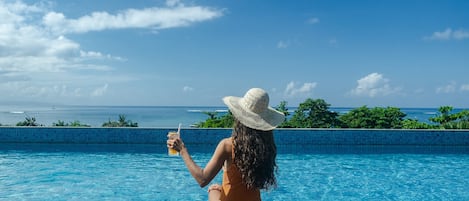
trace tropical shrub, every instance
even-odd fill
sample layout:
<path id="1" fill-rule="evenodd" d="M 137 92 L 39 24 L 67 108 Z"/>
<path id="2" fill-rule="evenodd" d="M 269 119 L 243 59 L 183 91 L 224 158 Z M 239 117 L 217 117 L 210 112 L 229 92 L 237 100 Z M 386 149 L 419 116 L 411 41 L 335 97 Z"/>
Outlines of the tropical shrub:
<path id="1" fill-rule="evenodd" d="M 323 99 L 315 99 L 307 98 L 304 102 L 299 104 L 299 107 L 295 111 L 292 117 L 285 123 L 285 127 L 294 128 L 330 128 L 337 127 L 340 123 L 337 119 L 338 114 L 335 112 L 329 110 L 330 104 L 326 103 Z"/>
<path id="2" fill-rule="evenodd" d="M 138 127 L 138 123 L 137 122 L 133 122 L 130 120 L 126 120 L 126 116 L 122 114 L 119 115 L 119 120 L 117 121 L 113 121 L 109 120 L 109 121 L 102 124 L 102 127 Z"/>
<path id="3" fill-rule="evenodd" d="M 63 122 L 65 121 L 57 120 L 59 121 L 54 123 L 51 125 L 58 127 L 90 127 L 90 125 L 84 124 L 83 125 L 80 121 L 76 120 L 72 122 L 68 123 Z"/>
<path id="4" fill-rule="evenodd" d="M 19 122 L 15 125 L 18 126 L 38 126 L 40 125 L 36 123 L 36 118 L 34 117 L 25 117 L 25 121 Z"/>
<path id="5" fill-rule="evenodd" d="M 429 129 L 436 128 L 436 126 L 435 125 L 431 125 L 423 122 L 419 122 L 418 120 L 412 119 L 404 119 L 402 123 L 402 128 L 405 129 Z"/>
<path id="6" fill-rule="evenodd" d="M 469 121 L 458 121 L 456 122 L 450 122 L 444 125 L 443 127 L 446 129 L 469 129 Z"/>
<path id="7" fill-rule="evenodd" d="M 464 110 L 457 113 L 450 113 L 454 109 L 450 106 L 444 106 L 440 107 L 438 116 L 428 119 L 435 124 L 430 124 L 413 119 L 404 119 L 407 115 L 398 108 L 394 107 L 381 107 L 369 108 L 365 106 L 353 109 L 347 113 L 341 115 L 328 109 L 330 105 L 321 99 L 312 99 L 308 98 L 296 109 L 291 118 L 287 118 L 290 114 L 286 101 L 282 101 L 275 109 L 285 114 L 285 121 L 278 126 L 280 128 L 368 128 L 391 129 L 465 129 L 469 129 L 469 110 Z M 233 115 L 229 112 L 221 116 L 216 112 L 205 112 L 209 117 L 203 122 L 197 123 L 194 127 L 205 128 L 228 128 L 232 127 L 233 121 Z"/>
<path id="8" fill-rule="evenodd" d="M 339 118 L 342 123 L 342 127 L 349 128 L 381 128 L 379 129 L 390 128 L 396 129 L 404 127 L 402 126 L 403 119 L 406 115 L 405 113 L 401 112 L 399 108 L 391 107 L 383 108 L 379 107 L 371 108 L 364 106 L 354 109 L 345 114 L 341 115 Z"/>
<path id="9" fill-rule="evenodd" d="M 274 108 L 278 111 L 281 112 L 285 115 L 285 119 L 284 122 L 283 122 L 277 127 L 282 128 L 287 128 L 292 126 L 289 126 L 288 117 L 291 114 L 288 111 L 287 102 L 285 101 L 281 101 L 279 105 L 276 107 Z"/>
<path id="10" fill-rule="evenodd" d="M 218 116 L 218 112 L 203 112 L 209 116 L 204 122 L 200 122 L 195 125 L 195 127 L 200 128 L 230 128 L 232 127 L 234 122 L 234 118 L 231 112 L 229 112 L 221 116 Z"/>
<path id="11" fill-rule="evenodd" d="M 437 123 L 441 125 L 451 122 L 458 119 L 458 115 L 456 114 L 450 114 L 450 113 L 453 109 L 453 107 L 449 106 L 442 106 L 440 107 L 439 108 L 439 114 L 438 116 L 429 118 L 430 121 Z"/>
<path id="12" fill-rule="evenodd" d="M 467 110 L 463 110 L 457 113 L 450 113 L 453 111 L 453 107 L 449 106 L 442 106 L 439 108 L 439 112 L 437 116 L 429 118 L 429 120 L 439 125 L 439 128 L 448 129 L 469 129 L 469 111 Z"/>

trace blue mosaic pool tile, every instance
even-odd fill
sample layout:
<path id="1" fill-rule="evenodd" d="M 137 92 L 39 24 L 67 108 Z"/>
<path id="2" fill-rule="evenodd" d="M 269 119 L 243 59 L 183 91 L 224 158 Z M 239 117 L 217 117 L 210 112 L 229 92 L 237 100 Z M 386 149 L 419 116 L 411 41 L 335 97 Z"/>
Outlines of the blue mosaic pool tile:
<path id="1" fill-rule="evenodd" d="M 360 129 L 278 129 L 274 131 L 276 145 L 281 146 L 285 145 L 292 146 L 333 145 L 448 145 L 469 146 L 469 130 L 396 130 L 376 129 L 372 130 Z M 160 128 L 77 128 L 55 127 L 0 127 L 0 143 L 72 143 L 95 144 L 165 144 L 167 139 L 167 133 L 176 129 Z M 231 136 L 232 129 L 201 129 L 187 128 L 181 130 L 181 138 L 188 144 L 217 144 L 221 139 Z"/>

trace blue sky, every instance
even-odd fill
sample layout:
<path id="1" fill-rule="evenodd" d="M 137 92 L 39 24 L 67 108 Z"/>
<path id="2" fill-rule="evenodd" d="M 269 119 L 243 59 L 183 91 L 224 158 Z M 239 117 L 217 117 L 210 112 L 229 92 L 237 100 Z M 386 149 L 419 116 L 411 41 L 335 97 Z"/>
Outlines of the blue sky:
<path id="1" fill-rule="evenodd" d="M 383 1 L 368 0 L 346 1 L 246 1 L 179 0 L 159 1 L 154 0 L 130 1 L 123 0 L 103 1 L 10 1 L 0 0 L 0 103 L 29 102 L 75 105 L 141 105 L 164 106 L 221 106 L 221 97 L 229 95 L 242 96 L 249 88 L 260 87 L 269 92 L 272 106 L 276 106 L 283 100 L 293 107 L 309 98 L 322 98 L 333 107 L 382 106 L 407 107 L 435 107 L 446 105 L 469 109 L 469 11 L 469 1 L 460 0 L 436 1 L 421 0 Z"/>

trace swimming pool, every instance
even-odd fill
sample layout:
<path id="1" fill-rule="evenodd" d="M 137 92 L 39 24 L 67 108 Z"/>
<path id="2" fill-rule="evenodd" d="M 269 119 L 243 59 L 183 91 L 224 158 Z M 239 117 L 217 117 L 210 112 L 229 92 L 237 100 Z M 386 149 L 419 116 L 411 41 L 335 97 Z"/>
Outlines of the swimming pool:
<path id="1" fill-rule="evenodd" d="M 166 156 L 166 147 L 159 145 L 127 145 L 117 144 L 113 145 L 53 144 L 0 144 L 0 200 L 207 200 L 206 188 L 201 189 L 190 175 L 180 158 Z M 469 149 L 465 147 L 373 146 L 315 146 L 303 147 L 279 146 L 278 163 L 278 188 L 270 192 L 262 192 L 263 200 L 469 200 Z M 197 164 L 206 164 L 214 147 L 193 146 L 189 148 Z M 214 181 L 221 182 L 220 174 Z"/>

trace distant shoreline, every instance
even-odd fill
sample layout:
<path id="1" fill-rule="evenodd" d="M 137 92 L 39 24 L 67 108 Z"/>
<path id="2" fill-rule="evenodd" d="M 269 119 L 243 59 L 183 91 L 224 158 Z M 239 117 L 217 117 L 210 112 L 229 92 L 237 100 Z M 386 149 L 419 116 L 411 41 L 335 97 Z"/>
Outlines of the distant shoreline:
<path id="1" fill-rule="evenodd" d="M 139 127 L 172 127 L 176 126 L 180 123 L 187 127 L 206 120 L 209 116 L 204 112 L 217 112 L 220 116 L 229 111 L 225 106 L 127 106 L 80 106 L 76 105 L 72 106 L 42 106 L 8 107 L 0 104 L 0 124 L 5 125 L 15 125 L 19 122 L 25 120 L 25 117 L 35 117 L 38 123 L 45 126 L 50 126 L 54 123 L 60 121 L 67 123 L 77 121 L 84 124 L 87 124 L 93 127 L 99 127 L 105 122 L 112 120 L 116 120 L 120 114 L 126 115 L 127 119 L 138 123 Z M 404 118 L 416 119 L 423 122 L 429 122 L 428 118 L 438 114 L 438 108 L 400 108 L 407 116 Z M 344 114 L 353 109 L 352 107 L 330 107 L 329 110 L 340 114 Z M 288 112 L 292 115 L 298 107 L 288 107 Z M 454 109 L 455 112 L 463 109 Z"/>

